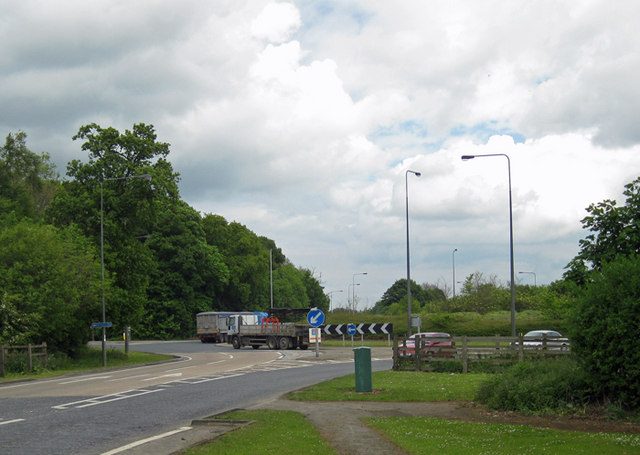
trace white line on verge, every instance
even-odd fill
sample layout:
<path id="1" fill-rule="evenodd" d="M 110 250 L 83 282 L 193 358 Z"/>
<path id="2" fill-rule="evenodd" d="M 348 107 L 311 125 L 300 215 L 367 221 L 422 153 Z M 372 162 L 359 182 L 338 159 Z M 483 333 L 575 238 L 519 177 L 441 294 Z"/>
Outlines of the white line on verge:
<path id="1" fill-rule="evenodd" d="M 130 444 L 105 452 L 100 455 L 114 455 L 144 444 L 149 442 L 173 435 L 182 432 L 186 431 L 191 429 L 191 427 L 180 427 L 182 428 L 165 433 L 148 438 L 134 442 Z"/>

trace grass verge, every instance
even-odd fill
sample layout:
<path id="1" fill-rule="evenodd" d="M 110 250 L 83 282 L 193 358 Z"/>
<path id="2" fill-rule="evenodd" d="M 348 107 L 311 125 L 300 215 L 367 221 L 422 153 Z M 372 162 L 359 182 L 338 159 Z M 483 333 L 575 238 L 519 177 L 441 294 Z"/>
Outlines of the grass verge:
<path id="1" fill-rule="evenodd" d="M 338 378 L 296 391 L 288 395 L 288 399 L 304 401 L 388 401 L 409 402 L 432 401 L 469 401 L 473 400 L 481 384 L 489 379 L 493 375 L 485 374 L 456 374 L 430 373 L 410 371 L 381 371 L 372 373 L 372 385 L 373 391 L 369 393 L 355 393 L 355 374 Z"/>
<path id="2" fill-rule="evenodd" d="M 33 372 L 29 373 L 6 372 L 6 377 L 0 377 L 0 382 L 4 381 L 22 379 L 38 379 L 85 371 L 97 370 L 102 369 L 102 353 L 101 349 L 87 347 L 79 350 L 74 358 L 58 353 L 49 356 L 47 369 L 36 365 Z M 173 358 L 172 356 L 131 351 L 127 354 L 120 350 L 111 349 L 107 351 L 107 367 L 111 368 L 132 365 L 156 362 Z"/>
<path id="3" fill-rule="evenodd" d="M 269 454 L 286 455 L 310 454 L 308 455 L 329 455 L 337 453 L 317 431 L 301 414 L 292 411 L 259 410 L 255 411 L 235 411 L 224 415 L 223 419 L 246 420 L 254 420 L 254 423 L 220 437 L 211 443 L 186 450 L 181 454 L 188 455 L 207 455 L 211 454 L 240 455 L 265 455 Z"/>
<path id="4" fill-rule="evenodd" d="M 436 453 L 445 455 L 504 454 L 551 454 L 556 455 L 597 454 L 601 455 L 628 454 L 640 454 L 640 435 L 615 433 L 588 433 L 543 429 L 517 425 L 472 423 L 430 418 L 370 418 L 365 421 L 386 435 L 393 443 L 410 453 L 418 455 Z"/>

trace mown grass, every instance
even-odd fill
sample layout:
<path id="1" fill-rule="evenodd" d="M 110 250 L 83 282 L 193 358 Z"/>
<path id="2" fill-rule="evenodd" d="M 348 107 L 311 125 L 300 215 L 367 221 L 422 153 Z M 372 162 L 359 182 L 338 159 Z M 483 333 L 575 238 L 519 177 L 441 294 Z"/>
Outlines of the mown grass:
<path id="1" fill-rule="evenodd" d="M 25 373 L 12 371 L 5 371 L 5 377 L 0 377 L 0 382 L 4 381 L 20 379 L 36 379 L 57 376 L 65 374 L 102 369 L 102 353 L 101 349 L 87 347 L 78 350 L 73 358 L 63 354 L 57 353 L 50 354 L 48 359 L 46 368 L 37 362 L 34 366 L 34 371 Z M 110 349 L 107 352 L 107 368 L 156 362 L 170 359 L 174 357 L 167 355 L 146 353 L 134 351 L 131 351 L 127 354 L 120 350 Z"/>
<path id="2" fill-rule="evenodd" d="M 366 422 L 385 434 L 394 444 L 412 454 L 420 455 L 425 454 L 460 455 L 490 454 L 494 455 L 529 454 L 577 455 L 584 454 L 612 455 L 627 454 L 640 454 L 640 435 L 613 433 L 588 433 L 536 428 L 518 425 L 471 423 L 432 418 L 368 418 Z"/>
<path id="3" fill-rule="evenodd" d="M 236 411 L 223 415 L 222 419 L 245 420 L 252 420 L 256 422 L 220 437 L 211 443 L 184 451 L 183 455 L 207 455 L 211 454 L 240 455 L 266 455 L 270 454 L 285 455 L 298 455 L 302 454 L 315 455 L 328 455 L 337 453 L 308 421 L 301 414 L 291 411 L 267 410 L 259 410 L 255 411 Z"/>
<path id="4" fill-rule="evenodd" d="M 355 393 L 355 374 L 338 378 L 296 391 L 288 395 L 289 399 L 304 401 L 387 401 L 410 402 L 433 401 L 469 401 L 473 400 L 481 384 L 489 379 L 492 375 L 484 374 L 454 374 L 432 373 L 409 371 L 381 371 L 372 373 L 372 385 L 373 391 L 369 393 Z"/>

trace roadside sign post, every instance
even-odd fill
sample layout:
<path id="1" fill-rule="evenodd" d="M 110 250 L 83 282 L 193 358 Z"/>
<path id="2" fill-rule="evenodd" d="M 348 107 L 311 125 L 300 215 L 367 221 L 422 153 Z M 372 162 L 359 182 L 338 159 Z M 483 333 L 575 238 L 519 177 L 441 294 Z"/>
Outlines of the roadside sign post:
<path id="1" fill-rule="evenodd" d="M 307 318 L 309 325 L 316 328 L 324 324 L 325 318 L 323 311 L 317 308 L 312 308 L 308 313 Z M 319 340 L 320 336 L 318 331 L 316 338 L 316 357 L 319 357 Z"/>
<path id="2" fill-rule="evenodd" d="M 354 338 L 353 338 L 356 332 L 356 327 L 354 324 L 350 323 L 349 323 L 347 327 L 347 333 L 351 336 L 351 340 L 352 348 L 354 345 Z"/>

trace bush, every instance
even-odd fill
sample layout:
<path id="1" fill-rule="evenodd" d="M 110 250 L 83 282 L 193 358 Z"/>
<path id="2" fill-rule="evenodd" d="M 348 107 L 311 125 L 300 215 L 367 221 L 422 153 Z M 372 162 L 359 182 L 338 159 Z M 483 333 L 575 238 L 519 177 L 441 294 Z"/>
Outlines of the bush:
<path id="1" fill-rule="evenodd" d="M 590 385 L 597 394 L 599 399 L 632 409 L 640 408 L 640 338 L 637 331 L 640 326 L 640 257 L 618 257 L 612 262 L 604 265 L 602 271 L 593 273 L 583 296 L 579 299 L 571 318 L 572 327 L 569 335 L 572 341 L 572 349 L 589 377 Z"/>
<path id="2" fill-rule="evenodd" d="M 520 363 L 508 369 L 504 373 L 489 380 L 480 387 L 476 400 L 491 409 L 507 411 L 515 411 L 527 413 L 566 412 L 584 407 L 588 402 L 590 395 L 590 391 L 586 374 L 575 361 L 567 359 L 561 359 L 543 362 L 530 362 Z"/>

